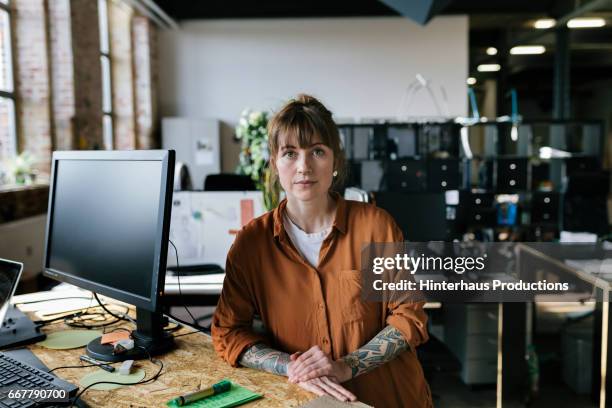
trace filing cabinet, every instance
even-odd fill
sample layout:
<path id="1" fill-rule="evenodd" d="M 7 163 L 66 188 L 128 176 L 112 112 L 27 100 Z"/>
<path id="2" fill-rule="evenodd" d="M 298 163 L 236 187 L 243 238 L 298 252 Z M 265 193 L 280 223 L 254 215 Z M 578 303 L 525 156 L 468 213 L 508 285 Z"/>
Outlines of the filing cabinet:
<path id="1" fill-rule="evenodd" d="M 428 161 L 428 187 L 430 191 L 436 191 L 455 190 L 459 188 L 460 179 L 459 168 L 459 159 L 432 159 Z"/>
<path id="2" fill-rule="evenodd" d="M 498 158 L 496 161 L 496 190 L 499 192 L 514 192 L 527 190 L 529 185 L 528 180 L 528 158 Z"/>
<path id="3" fill-rule="evenodd" d="M 411 160 L 400 160 L 389 162 L 387 170 L 387 185 L 388 191 L 395 192 L 422 192 L 427 191 L 427 172 L 425 160 L 413 159 Z"/>
<path id="4" fill-rule="evenodd" d="M 461 364 L 460 376 L 463 382 L 469 385 L 486 384 L 496 383 L 497 364 L 498 304 L 481 304 L 449 304 L 445 309 L 445 323 L 444 328 L 446 344 L 450 350 L 457 358 Z"/>
<path id="5" fill-rule="evenodd" d="M 557 224 L 559 220 L 560 204 L 560 196 L 558 193 L 548 192 L 538 192 L 532 194 L 531 211 L 531 220 L 532 224 Z"/>

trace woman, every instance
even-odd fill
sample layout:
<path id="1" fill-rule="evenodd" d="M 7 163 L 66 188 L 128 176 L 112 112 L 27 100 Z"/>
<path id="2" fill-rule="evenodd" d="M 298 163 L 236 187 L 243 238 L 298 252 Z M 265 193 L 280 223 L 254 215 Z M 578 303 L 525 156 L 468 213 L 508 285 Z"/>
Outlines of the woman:
<path id="1" fill-rule="evenodd" d="M 303 388 L 319 395 L 329 395 L 343 401 L 356 400 L 379 407 L 431 407 L 431 396 L 414 348 L 428 339 L 422 303 L 361 302 L 360 260 L 362 244 L 374 242 L 403 242 L 402 234 L 393 220 L 386 212 L 372 205 L 346 201 L 330 189 L 342 179 L 345 162 L 338 131 L 331 114 L 319 101 L 309 95 L 300 95 L 280 110 L 271 120 L 268 127 L 272 169 L 276 172 L 287 197 L 277 208 L 252 221 L 241 230 L 228 254 L 224 287 L 212 322 L 212 336 L 216 352 L 233 366 L 241 365 L 285 376 Z M 253 332 L 252 323 L 254 314 L 259 314 L 266 329 L 265 335 Z"/>

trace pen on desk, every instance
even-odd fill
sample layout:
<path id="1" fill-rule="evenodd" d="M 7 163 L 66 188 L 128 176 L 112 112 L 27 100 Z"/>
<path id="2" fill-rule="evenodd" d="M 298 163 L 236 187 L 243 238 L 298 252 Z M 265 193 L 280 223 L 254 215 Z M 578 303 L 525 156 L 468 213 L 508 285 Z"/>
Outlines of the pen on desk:
<path id="1" fill-rule="evenodd" d="M 115 371 L 115 368 L 109 365 L 105 364 L 90 357 L 86 355 L 80 355 L 80 360 L 88 363 L 93 364 L 98 366 L 104 370 L 111 373 Z"/>
<path id="2" fill-rule="evenodd" d="M 211 387 L 178 397 L 174 400 L 178 406 L 182 406 L 198 400 L 225 392 L 229 391 L 231 387 L 231 382 L 227 380 L 222 381 L 211 386 Z"/>

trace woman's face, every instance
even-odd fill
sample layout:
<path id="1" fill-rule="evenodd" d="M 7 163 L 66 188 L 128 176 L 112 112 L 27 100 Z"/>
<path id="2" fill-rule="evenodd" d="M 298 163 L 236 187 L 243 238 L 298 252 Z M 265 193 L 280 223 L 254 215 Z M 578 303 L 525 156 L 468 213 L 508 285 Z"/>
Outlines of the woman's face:
<path id="1" fill-rule="evenodd" d="M 289 199 L 293 198 L 302 201 L 309 201 L 327 195 L 333 181 L 334 157 L 332 149 L 322 143 L 320 137 L 314 137 L 310 146 L 300 148 L 296 140 L 285 140 L 280 143 L 280 147 L 274 162 L 278 172 L 279 180 Z"/>

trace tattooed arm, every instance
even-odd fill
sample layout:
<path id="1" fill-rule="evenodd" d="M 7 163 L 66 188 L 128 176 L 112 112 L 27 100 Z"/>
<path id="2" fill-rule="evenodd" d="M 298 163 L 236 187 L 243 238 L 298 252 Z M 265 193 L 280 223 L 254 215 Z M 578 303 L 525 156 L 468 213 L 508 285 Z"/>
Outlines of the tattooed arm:
<path id="1" fill-rule="evenodd" d="M 398 329 L 391 326 L 386 326 L 383 330 L 378 333 L 374 338 L 362 347 L 351 353 L 350 353 L 340 359 L 351 368 L 351 377 L 353 378 L 362 374 L 368 372 L 385 363 L 392 360 L 410 347 Z"/>
<path id="2" fill-rule="evenodd" d="M 371 370 L 393 359 L 410 347 L 397 328 L 388 325 L 365 345 L 353 352 L 335 361 L 331 360 L 330 356 L 322 352 L 319 347 L 315 346 L 296 358 L 291 356 L 291 360 L 295 359 L 297 364 L 293 366 L 288 375 L 290 381 L 295 382 L 305 381 L 322 376 L 329 376 L 335 378 L 341 383 Z"/>
<path id="3" fill-rule="evenodd" d="M 291 355 L 273 349 L 266 346 L 261 342 L 252 346 L 245 351 L 240 358 L 239 362 L 243 366 L 261 370 L 274 374 L 288 376 L 290 372 Z M 339 384 L 334 377 L 321 376 L 305 381 L 297 383 L 301 388 L 314 393 L 320 396 L 327 395 L 342 401 L 356 401 L 356 396 Z M 293 355 L 293 359 L 297 358 L 298 353 Z"/>
<path id="4" fill-rule="evenodd" d="M 268 347 L 261 343 L 259 343 L 250 347 L 244 352 L 238 362 L 243 366 L 261 370 L 274 374 L 287 376 L 289 361 L 290 363 L 290 355 L 287 353 L 281 352 Z"/>

